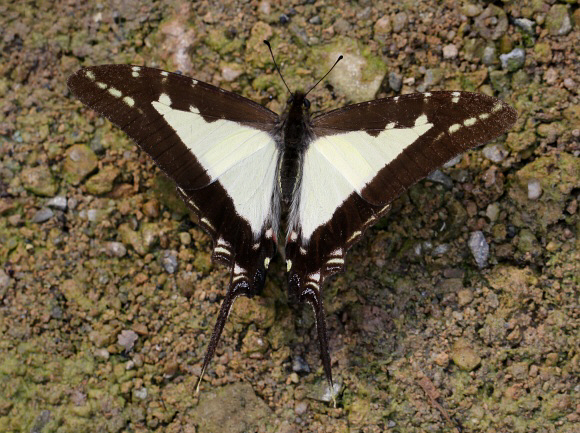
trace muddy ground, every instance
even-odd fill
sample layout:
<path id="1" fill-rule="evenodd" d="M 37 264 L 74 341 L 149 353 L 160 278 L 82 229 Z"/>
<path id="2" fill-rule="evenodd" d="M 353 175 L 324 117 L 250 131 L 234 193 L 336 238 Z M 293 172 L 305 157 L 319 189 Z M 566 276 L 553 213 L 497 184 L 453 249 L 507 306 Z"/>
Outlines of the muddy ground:
<path id="1" fill-rule="evenodd" d="M 575 0 L 373 2 L 301 1 L 246 1 L 219 7 L 207 1 L 26 2 L 2 0 L 0 8 L 0 432 L 458 432 L 572 432 L 580 429 L 579 274 L 580 113 L 579 94 L 580 8 Z M 466 153 L 395 201 L 391 212 L 349 252 L 346 272 L 328 281 L 324 288 L 334 375 L 342 387 L 336 408 L 323 401 L 325 384 L 310 310 L 286 303 L 285 264 L 279 259 L 273 262 L 263 297 L 237 302 L 199 395 L 192 393 L 228 277 L 227 270 L 210 262 L 211 241 L 179 201 L 171 184 L 124 134 L 73 98 L 65 85 L 68 76 L 82 66 L 119 62 L 152 66 L 183 73 L 249 97 L 280 113 L 288 96 L 261 41 L 269 38 L 290 88 L 310 87 L 340 53 L 346 58 L 311 95 L 313 110 L 321 111 L 364 100 L 426 90 L 471 90 L 501 97 L 516 108 L 520 118 L 510 132 L 483 147 Z"/>

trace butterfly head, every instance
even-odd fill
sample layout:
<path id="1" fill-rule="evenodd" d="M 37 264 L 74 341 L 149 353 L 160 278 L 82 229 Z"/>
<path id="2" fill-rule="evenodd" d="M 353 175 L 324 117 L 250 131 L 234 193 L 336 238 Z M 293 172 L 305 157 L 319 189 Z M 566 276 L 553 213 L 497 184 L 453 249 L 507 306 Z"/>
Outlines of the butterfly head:
<path id="1" fill-rule="evenodd" d="M 309 100 L 304 93 L 300 91 L 297 91 L 289 97 L 287 101 L 287 104 L 290 110 L 301 110 L 307 113 L 309 111 L 311 104 Z"/>

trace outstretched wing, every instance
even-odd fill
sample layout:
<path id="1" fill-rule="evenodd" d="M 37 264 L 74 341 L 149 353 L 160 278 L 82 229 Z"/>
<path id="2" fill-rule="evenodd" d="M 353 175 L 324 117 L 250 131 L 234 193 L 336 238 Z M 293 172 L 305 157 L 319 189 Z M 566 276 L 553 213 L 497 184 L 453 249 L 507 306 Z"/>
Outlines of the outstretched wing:
<path id="1" fill-rule="evenodd" d="M 198 215 L 200 223 L 213 239 L 213 258 L 229 266 L 232 274 L 229 291 L 223 303 L 204 363 L 204 370 L 212 355 L 235 297 L 241 295 L 252 296 L 262 289 L 268 264 L 275 251 L 275 237 L 279 216 L 271 214 L 278 208 L 272 206 L 278 155 L 274 130 L 279 120 L 278 115 L 254 102 L 235 94 L 181 75 L 145 67 L 125 65 L 106 65 L 81 69 L 69 78 L 68 85 L 73 94 L 85 104 L 110 120 L 130 136 L 176 184 L 179 193 L 191 209 Z"/>
<path id="2" fill-rule="evenodd" d="M 287 266 L 289 270 L 290 292 L 302 297 L 321 310 L 320 287 L 326 277 L 343 269 L 346 251 L 357 241 L 365 230 L 387 211 L 392 200 L 435 169 L 456 155 L 470 148 L 488 141 L 507 131 L 517 119 L 516 111 L 505 103 L 495 98 L 476 93 L 443 91 L 439 92 L 411 94 L 348 106 L 316 117 L 312 123 L 314 136 L 304 157 L 301 187 L 291 223 L 286 249 Z M 325 333 L 318 331 L 326 377 L 331 383 L 330 366 Z M 320 310 L 316 323 L 324 325 L 324 314 Z"/>

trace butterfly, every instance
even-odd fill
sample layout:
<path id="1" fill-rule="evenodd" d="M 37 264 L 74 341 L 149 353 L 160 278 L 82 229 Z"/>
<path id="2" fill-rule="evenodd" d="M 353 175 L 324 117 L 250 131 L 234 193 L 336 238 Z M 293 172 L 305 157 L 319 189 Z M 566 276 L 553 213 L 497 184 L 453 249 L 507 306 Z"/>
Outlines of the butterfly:
<path id="1" fill-rule="evenodd" d="M 68 78 L 68 87 L 79 100 L 114 123 L 136 142 L 176 184 L 178 194 L 197 215 L 201 226 L 211 236 L 213 243 L 212 259 L 229 267 L 230 279 L 204 359 L 196 390 L 212 358 L 235 299 L 241 296 L 253 297 L 262 291 L 268 268 L 279 244 L 283 242 L 288 279 L 289 302 L 309 303 L 313 309 L 323 369 L 330 389 L 334 390 L 321 286 L 329 276 L 344 270 L 346 251 L 360 239 L 364 232 L 388 211 L 391 202 L 415 183 L 458 154 L 492 139 L 507 131 L 516 122 L 517 112 L 503 101 L 486 95 L 460 91 L 438 91 L 400 95 L 351 105 L 311 117 L 309 100 L 304 92 L 292 91 L 285 112 L 280 115 L 244 97 L 183 75 L 141 66 L 125 65 L 104 65 L 84 68 Z"/>

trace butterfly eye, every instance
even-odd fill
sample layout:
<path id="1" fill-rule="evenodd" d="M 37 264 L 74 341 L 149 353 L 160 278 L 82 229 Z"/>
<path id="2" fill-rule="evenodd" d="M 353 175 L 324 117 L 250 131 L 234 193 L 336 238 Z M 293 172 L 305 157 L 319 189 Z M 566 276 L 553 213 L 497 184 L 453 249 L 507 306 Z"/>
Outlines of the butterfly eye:
<path id="1" fill-rule="evenodd" d="M 308 109 L 310 108 L 310 104 L 311 105 L 309 100 L 305 98 L 303 102 L 304 106 Z"/>

